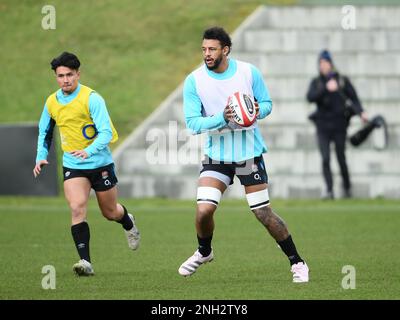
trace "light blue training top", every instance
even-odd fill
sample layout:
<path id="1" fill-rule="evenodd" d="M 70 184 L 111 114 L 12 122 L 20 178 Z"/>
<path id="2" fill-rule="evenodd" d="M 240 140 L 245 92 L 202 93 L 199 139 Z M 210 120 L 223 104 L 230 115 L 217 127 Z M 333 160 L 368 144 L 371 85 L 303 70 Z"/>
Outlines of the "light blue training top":
<path id="1" fill-rule="evenodd" d="M 259 114 L 256 120 L 261 120 L 272 112 L 272 101 L 260 71 L 253 65 L 232 59 L 228 59 L 228 69 L 221 73 L 216 73 L 208 69 L 205 64 L 194 71 L 185 79 L 183 93 L 184 114 L 187 127 L 195 134 L 206 132 L 207 136 L 204 153 L 214 160 L 230 162 L 238 162 L 257 157 L 268 150 L 257 125 L 248 130 L 227 130 L 227 124 L 222 115 L 229 95 L 237 91 L 249 91 L 259 104 Z"/>

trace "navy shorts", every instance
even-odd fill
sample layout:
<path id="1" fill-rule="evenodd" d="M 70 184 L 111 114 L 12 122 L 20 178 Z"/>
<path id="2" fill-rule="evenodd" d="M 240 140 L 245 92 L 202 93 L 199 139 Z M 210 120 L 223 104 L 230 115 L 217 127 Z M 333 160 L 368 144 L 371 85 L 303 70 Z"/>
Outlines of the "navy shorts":
<path id="1" fill-rule="evenodd" d="M 208 157 L 202 162 L 202 167 L 200 171 L 200 177 L 208 176 L 210 177 L 214 177 L 224 182 L 227 186 L 233 183 L 234 176 L 236 175 L 242 185 L 247 186 L 268 183 L 268 177 L 262 155 L 242 162 L 231 162 L 215 161 Z M 215 176 L 212 172 L 217 173 Z"/>
<path id="2" fill-rule="evenodd" d="M 112 188 L 116 185 L 118 181 L 114 169 L 114 162 L 106 166 L 93 169 L 74 169 L 63 167 L 63 173 L 64 181 L 74 178 L 79 177 L 83 177 L 87 178 L 90 182 L 92 188 L 96 191 L 106 191 Z"/>

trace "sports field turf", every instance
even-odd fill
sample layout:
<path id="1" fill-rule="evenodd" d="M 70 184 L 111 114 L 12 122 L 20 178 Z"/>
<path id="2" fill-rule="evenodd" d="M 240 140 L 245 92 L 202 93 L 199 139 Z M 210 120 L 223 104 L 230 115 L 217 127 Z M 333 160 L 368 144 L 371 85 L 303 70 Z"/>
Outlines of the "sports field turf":
<path id="1" fill-rule="evenodd" d="M 88 278 L 76 278 L 70 268 L 78 259 L 70 234 L 68 210 L 63 198 L 4 198 L 0 199 L 0 299 L 245 299 L 400 299 L 400 264 L 398 227 L 400 223 L 400 202 L 384 200 L 359 200 L 330 202 L 314 201 L 274 201 L 274 207 L 288 224 L 299 251 L 309 264 L 311 281 L 307 284 L 292 284 L 288 261 L 272 239 L 249 211 L 245 201 L 224 200 L 216 215 L 216 230 L 213 241 L 215 260 L 203 266 L 191 278 L 183 278 L 178 275 L 177 268 L 195 249 L 195 233 L 193 223 L 195 205 L 193 201 L 159 200 L 123 200 L 124 204 L 135 212 L 142 235 L 141 247 L 135 253 L 129 250 L 121 226 L 102 219 L 94 199 L 90 200 L 91 253 L 96 276 Z M 56 270 L 56 290 L 45 290 L 40 286 L 44 276 L 41 272 L 44 265 L 53 265 Z M 353 265 L 356 271 L 356 289 L 343 289 L 341 285 L 344 275 L 341 268 L 346 265 Z"/>

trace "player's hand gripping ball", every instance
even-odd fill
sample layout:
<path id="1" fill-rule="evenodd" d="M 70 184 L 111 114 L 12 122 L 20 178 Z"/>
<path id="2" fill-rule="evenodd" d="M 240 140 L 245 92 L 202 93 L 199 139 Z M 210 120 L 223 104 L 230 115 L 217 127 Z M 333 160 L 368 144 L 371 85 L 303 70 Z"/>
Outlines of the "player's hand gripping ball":
<path id="1" fill-rule="evenodd" d="M 243 127 L 248 127 L 252 125 L 256 120 L 257 113 L 254 102 L 250 96 L 246 94 L 238 92 L 236 92 L 228 98 L 228 104 L 231 109 L 233 113 L 233 121 L 237 124 Z"/>

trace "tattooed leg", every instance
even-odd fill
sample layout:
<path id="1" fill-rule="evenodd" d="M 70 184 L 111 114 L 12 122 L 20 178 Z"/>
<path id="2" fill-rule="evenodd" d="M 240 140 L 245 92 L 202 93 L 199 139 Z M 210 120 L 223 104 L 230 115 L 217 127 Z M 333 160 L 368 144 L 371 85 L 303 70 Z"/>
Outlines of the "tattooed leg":
<path id="1" fill-rule="evenodd" d="M 284 240 L 288 238 L 289 234 L 287 227 L 284 221 L 276 214 L 275 214 L 270 206 L 266 206 L 264 207 L 252 210 L 257 218 L 265 227 L 274 239 L 279 242 Z"/>

